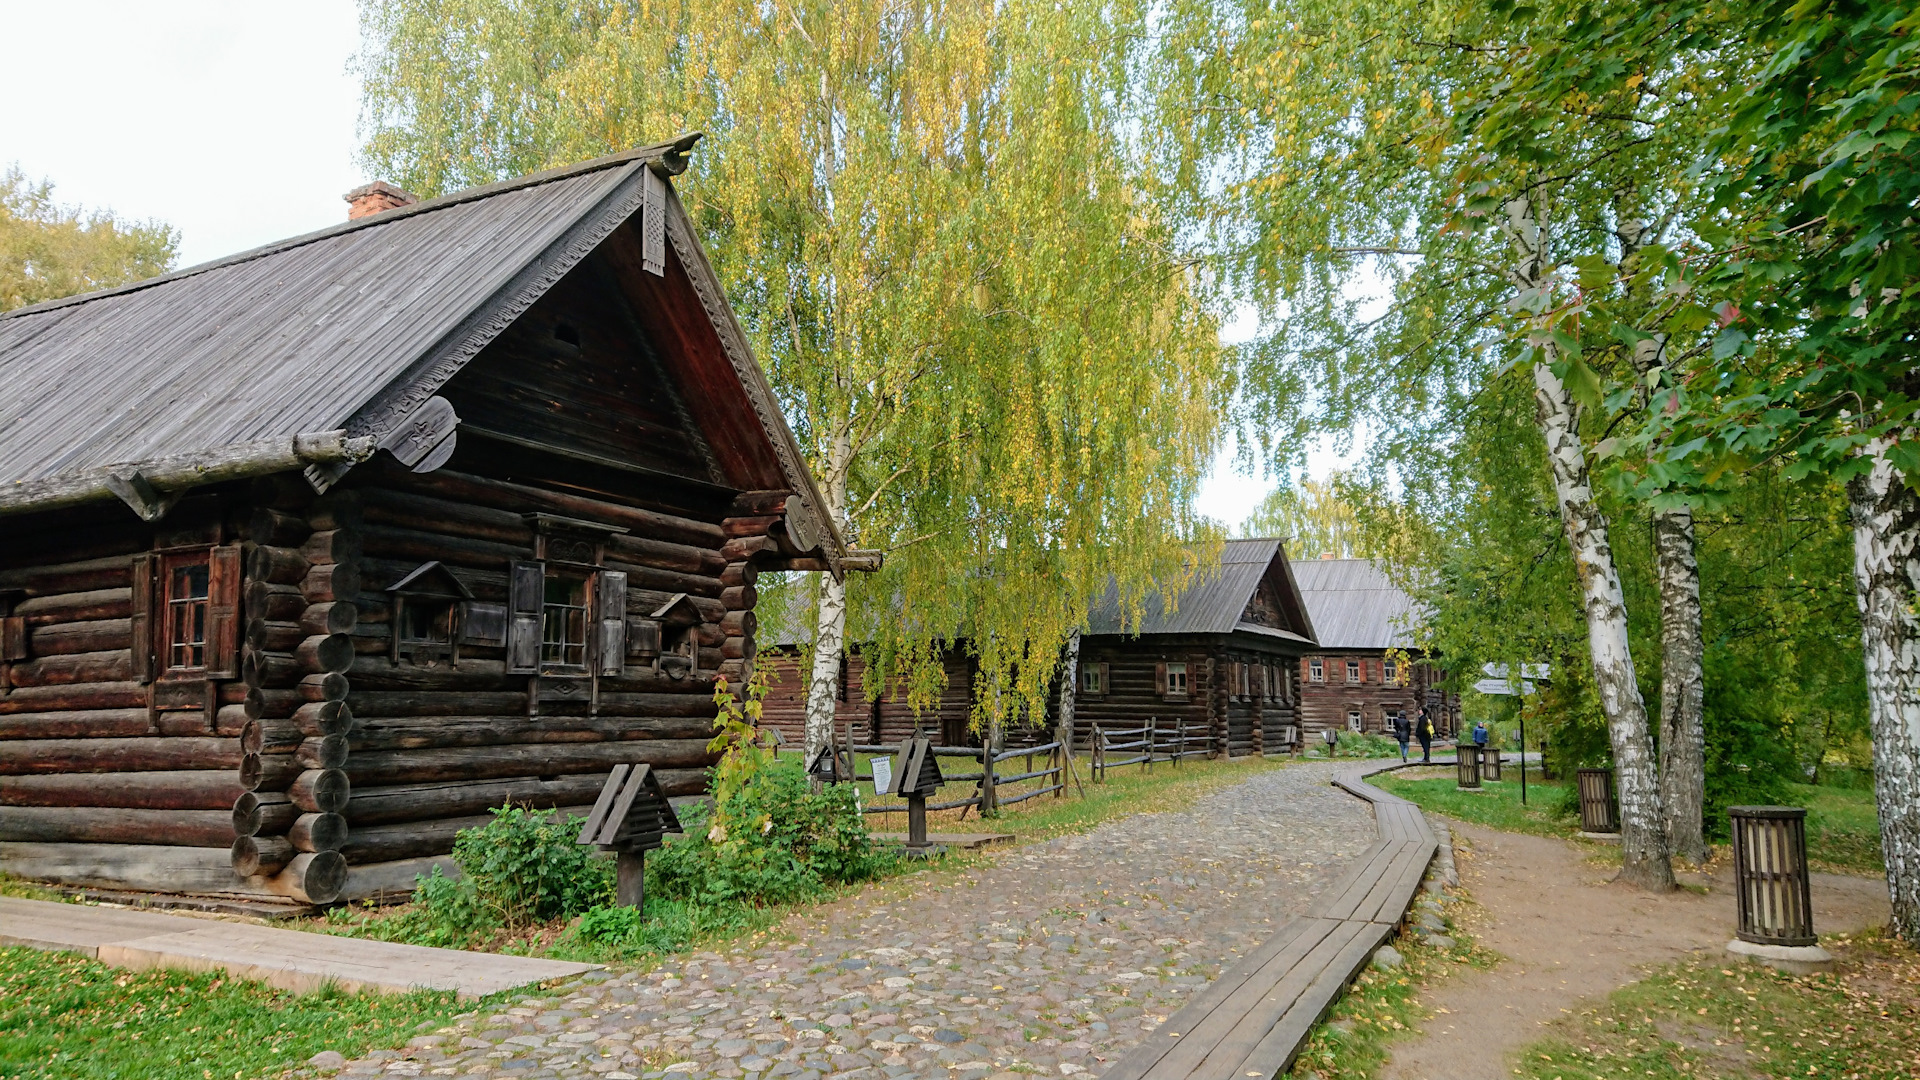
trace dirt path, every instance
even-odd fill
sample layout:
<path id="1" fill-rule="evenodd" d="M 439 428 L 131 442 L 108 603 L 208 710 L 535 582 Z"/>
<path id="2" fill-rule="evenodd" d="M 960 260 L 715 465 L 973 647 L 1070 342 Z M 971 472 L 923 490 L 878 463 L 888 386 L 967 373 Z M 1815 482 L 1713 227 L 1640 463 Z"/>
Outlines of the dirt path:
<path id="1" fill-rule="evenodd" d="M 1607 883 L 1612 869 L 1590 863 L 1573 843 L 1452 823 L 1456 836 L 1471 846 L 1457 857 L 1462 883 L 1477 903 L 1459 908 L 1461 927 L 1481 945 L 1507 957 L 1490 971 L 1466 971 L 1440 985 L 1423 1000 L 1437 1012 L 1422 1034 L 1398 1046 L 1385 1073 L 1387 1080 L 1478 1080 L 1510 1074 L 1506 1059 L 1516 1049 L 1540 1037 L 1542 1025 L 1572 1010 L 1579 1000 L 1604 994 L 1637 979 L 1644 967 L 1672 961 L 1696 950 L 1720 951 L 1731 936 L 1736 916 L 1729 875 L 1711 881 L 1695 877 L 1685 880 L 1710 887 L 1705 896 L 1691 890 L 1660 897 Z M 1889 914 L 1885 886 L 1879 879 L 1816 875 L 1812 886 L 1816 927 L 1821 933 L 1838 933 L 1883 924 Z"/>

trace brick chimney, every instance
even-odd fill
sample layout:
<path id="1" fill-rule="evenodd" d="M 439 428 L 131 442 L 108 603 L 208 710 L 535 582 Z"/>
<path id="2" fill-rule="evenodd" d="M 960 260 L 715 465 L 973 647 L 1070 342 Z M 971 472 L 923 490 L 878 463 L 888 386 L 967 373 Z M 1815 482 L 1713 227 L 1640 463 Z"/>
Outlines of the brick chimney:
<path id="1" fill-rule="evenodd" d="M 397 187 L 381 181 L 375 181 L 351 190 L 344 197 L 350 204 L 348 219 L 355 220 L 417 202 L 417 197 Z"/>

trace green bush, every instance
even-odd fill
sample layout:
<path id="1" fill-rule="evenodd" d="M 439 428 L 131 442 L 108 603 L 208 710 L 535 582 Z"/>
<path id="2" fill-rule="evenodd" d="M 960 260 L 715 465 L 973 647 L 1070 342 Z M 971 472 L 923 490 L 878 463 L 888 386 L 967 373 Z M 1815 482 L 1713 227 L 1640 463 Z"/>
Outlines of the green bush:
<path id="1" fill-rule="evenodd" d="M 609 954 L 628 956 L 656 955 L 685 950 L 708 938 L 736 935 L 751 927 L 771 922 L 776 917 L 773 912 L 737 904 L 721 906 L 702 905 L 648 896 L 644 916 L 629 906 L 600 906 L 583 913 L 568 940 L 561 942 L 561 953 L 577 952 L 585 958 L 604 958 Z M 569 949 L 568 945 L 579 945 L 582 949 Z"/>
<path id="2" fill-rule="evenodd" d="M 851 785 L 829 785 L 815 792 L 797 757 L 766 761 L 728 783 L 719 778 L 725 766 L 717 768 L 713 809 L 694 808 L 682 818 L 687 833 L 648 859 L 648 889 L 662 897 L 707 905 L 736 903 L 765 904 L 790 903 L 816 896 L 830 885 L 861 881 L 875 876 L 889 860 L 871 841 Z"/>
<path id="3" fill-rule="evenodd" d="M 462 872 L 460 879 L 447 878 L 437 866 L 430 876 L 417 877 L 413 909 L 374 931 L 383 937 L 434 946 L 459 946 L 503 929 L 516 930 L 555 919 L 575 916 L 612 899 L 614 863 L 575 841 L 580 828 L 579 818 L 561 820 L 555 812 L 508 806 L 493 810 L 493 819 L 482 827 L 459 832 L 452 855 Z"/>

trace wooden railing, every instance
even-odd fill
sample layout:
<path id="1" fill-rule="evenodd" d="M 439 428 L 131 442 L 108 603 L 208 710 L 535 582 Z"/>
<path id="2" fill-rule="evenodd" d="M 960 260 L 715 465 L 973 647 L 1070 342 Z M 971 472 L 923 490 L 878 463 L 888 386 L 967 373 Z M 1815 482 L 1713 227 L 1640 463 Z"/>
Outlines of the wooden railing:
<path id="1" fill-rule="evenodd" d="M 1095 722 L 1090 725 L 1089 743 L 1092 754 L 1091 773 L 1096 782 L 1104 781 L 1107 769 L 1138 765 L 1150 772 L 1155 762 L 1170 762 L 1176 766 L 1189 757 L 1209 757 L 1214 751 L 1214 740 L 1209 726 L 1180 717 L 1172 728 L 1163 727 L 1156 717 L 1150 717 L 1137 727 L 1116 727 Z M 1124 756 L 1116 759 L 1112 755 L 1116 752 Z"/>

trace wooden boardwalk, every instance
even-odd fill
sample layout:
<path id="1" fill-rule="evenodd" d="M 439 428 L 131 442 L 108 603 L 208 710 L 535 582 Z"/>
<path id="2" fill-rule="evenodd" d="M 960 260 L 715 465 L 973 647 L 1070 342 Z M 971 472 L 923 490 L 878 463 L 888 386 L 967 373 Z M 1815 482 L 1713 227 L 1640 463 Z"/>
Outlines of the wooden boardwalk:
<path id="1" fill-rule="evenodd" d="M 134 969 L 166 968 L 194 971 L 220 970 L 286 990 L 308 992 L 330 983 L 349 991 L 405 992 L 421 988 L 454 991 L 463 1000 L 593 971 L 598 965 L 432 948 L 148 912 L 0 897 L 0 944 L 80 953 L 110 965 Z"/>
<path id="2" fill-rule="evenodd" d="M 1368 784 L 1365 777 L 1402 766 L 1398 760 L 1360 765 L 1337 774 L 1333 783 L 1373 805 L 1379 838 L 1346 875 L 1317 900 L 1304 916 L 1284 924 L 1270 939 L 1206 987 L 1104 1074 L 1103 1080 L 1270 1080 L 1288 1070 L 1310 1031 L 1403 920 L 1438 844 L 1417 806 Z"/>

